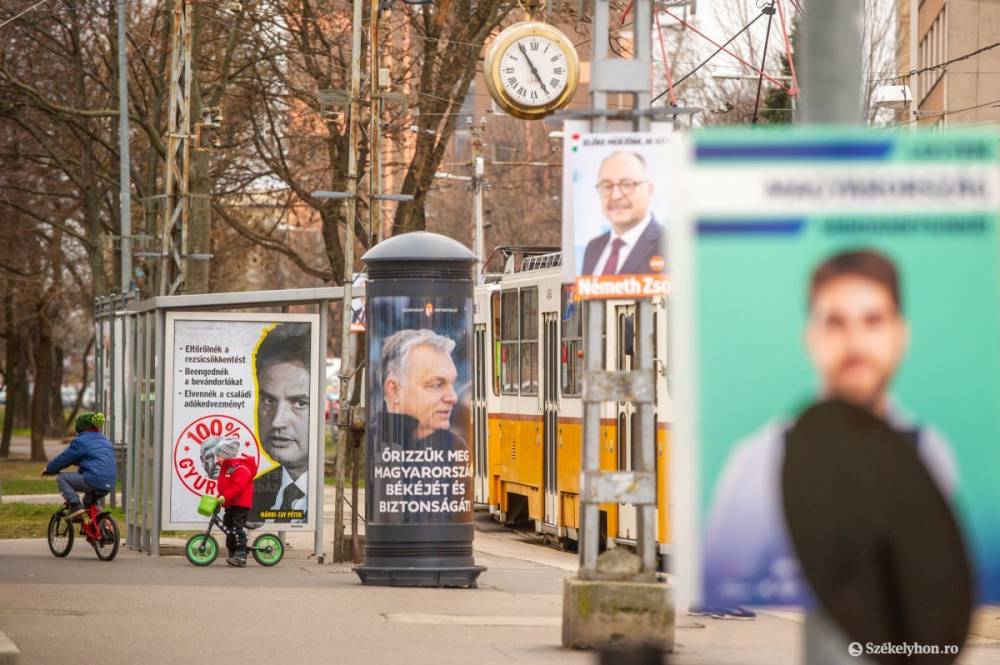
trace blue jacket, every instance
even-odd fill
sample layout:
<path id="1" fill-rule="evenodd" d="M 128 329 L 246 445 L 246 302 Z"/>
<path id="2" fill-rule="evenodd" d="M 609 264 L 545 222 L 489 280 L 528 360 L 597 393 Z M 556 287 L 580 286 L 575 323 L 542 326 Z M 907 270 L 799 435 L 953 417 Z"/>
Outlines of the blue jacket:
<path id="1" fill-rule="evenodd" d="M 86 482 L 97 489 L 112 490 L 116 480 L 116 470 L 115 457 L 111 442 L 101 433 L 88 431 L 79 434 L 66 449 L 47 465 L 46 472 L 54 474 L 72 465 L 78 465 L 79 471 Z"/>

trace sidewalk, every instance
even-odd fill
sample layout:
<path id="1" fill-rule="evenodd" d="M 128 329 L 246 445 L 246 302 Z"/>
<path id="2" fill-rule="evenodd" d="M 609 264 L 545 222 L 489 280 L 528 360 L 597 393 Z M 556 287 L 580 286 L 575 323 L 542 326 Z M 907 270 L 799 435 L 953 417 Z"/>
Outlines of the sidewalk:
<path id="1" fill-rule="evenodd" d="M 534 544 L 530 535 L 500 531 L 477 532 L 475 544 L 477 562 L 488 567 L 477 590 L 363 587 L 348 565 L 321 565 L 294 555 L 270 570 L 251 563 L 246 569 L 230 569 L 220 560 L 205 569 L 194 568 L 180 555 L 151 558 L 124 548 L 112 564 L 99 562 L 87 546 L 79 542 L 66 560 L 50 556 L 43 539 L 0 541 L 0 628 L 21 648 L 23 665 L 42 665 L 65 660 L 67 643 L 76 654 L 100 654 L 101 665 L 172 664 L 196 657 L 216 665 L 243 665 L 260 662 L 327 663 L 404 663 L 414 665 L 596 663 L 594 654 L 563 650 L 560 646 L 562 583 L 575 566 L 575 556 Z M 754 621 L 724 621 L 678 616 L 674 665 L 791 665 L 802 661 L 801 615 L 793 612 L 762 612 Z M 965 665 L 996 663 L 1000 654 L 1000 641 L 976 636 L 959 662 Z M 995 626 L 1000 623 L 1000 612 L 982 620 Z"/>
<path id="2" fill-rule="evenodd" d="M 167 665 L 197 657 L 215 665 L 245 665 L 258 662 L 329 663 L 405 663 L 409 665 L 597 663 L 594 654 L 561 649 L 562 580 L 575 574 L 578 556 L 543 545 L 534 533 L 506 530 L 480 518 L 474 543 L 477 564 L 488 566 L 476 590 L 363 587 L 349 564 L 319 564 L 312 558 L 313 534 L 289 533 L 287 558 L 270 570 L 251 563 L 244 569 L 229 568 L 221 559 L 204 569 L 192 567 L 182 556 L 149 557 L 123 547 L 112 564 L 101 563 L 81 540 L 66 559 L 52 558 L 43 539 L 0 541 L 0 629 L 22 650 L 21 665 L 41 665 L 65 660 L 67 643 L 78 654 L 101 653 L 101 665 Z M 793 611 L 764 610 L 752 621 L 728 621 L 678 615 L 673 665 L 791 665 L 802 662 L 802 613 Z M 964 665 L 986 665 L 1000 662 L 1000 607 L 979 611 L 967 648 L 958 662 Z M 333 488 L 327 488 L 326 555 L 330 562 Z M 183 539 L 163 538 L 163 545 L 183 545 Z M 237 607 L 235 614 L 222 612 L 225 607 Z"/>
<path id="3" fill-rule="evenodd" d="M 28 459 L 30 456 L 30 438 L 22 435 L 14 435 L 11 439 L 10 453 L 12 457 L 23 459 Z M 44 445 L 48 461 L 52 459 L 64 450 L 69 443 L 69 440 L 54 438 L 45 438 Z"/>
<path id="4" fill-rule="evenodd" d="M 7 495 L 5 494 L 0 497 L 0 503 L 8 503 L 51 504 L 61 504 L 64 500 L 60 494 L 42 494 L 20 495 Z"/>

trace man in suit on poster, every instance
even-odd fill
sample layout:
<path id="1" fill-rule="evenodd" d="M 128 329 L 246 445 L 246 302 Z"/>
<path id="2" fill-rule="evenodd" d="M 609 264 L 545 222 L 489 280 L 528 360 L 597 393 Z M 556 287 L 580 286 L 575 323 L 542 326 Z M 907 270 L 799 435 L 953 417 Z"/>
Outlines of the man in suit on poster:
<path id="1" fill-rule="evenodd" d="M 651 211 L 653 185 L 647 177 L 645 159 L 638 152 L 618 151 L 606 157 L 599 168 L 596 188 L 600 197 L 602 213 L 612 229 L 590 240 L 585 250 L 581 275 L 621 275 L 662 273 L 664 268 L 662 242 L 663 228 L 654 218 Z"/>
<path id="2" fill-rule="evenodd" d="M 255 368 L 259 392 L 257 414 L 259 439 L 264 450 L 278 465 L 255 479 L 254 501 L 250 516 L 252 521 L 268 519 L 281 522 L 305 520 L 308 507 L 309 473 L 310 390 L 310 326 L 305 323 L 283 323 L 275 326 L 262 341 L 255 355 Z M 266 512 L 283 511 L 284 517 L 267 517 Z"/>

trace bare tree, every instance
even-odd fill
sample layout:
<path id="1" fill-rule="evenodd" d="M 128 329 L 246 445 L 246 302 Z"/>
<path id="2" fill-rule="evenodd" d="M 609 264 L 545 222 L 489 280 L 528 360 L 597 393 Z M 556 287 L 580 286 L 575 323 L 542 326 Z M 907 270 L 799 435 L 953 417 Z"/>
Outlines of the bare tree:
<path id="1" fill-rule="evenodd" d="M 896 35 L 898 24 L 896 17 L 897 7 L 893 0 L 865 0 L 862 42 L 862 69 L 863 81 L 862 94 L 863 116 L 869 125 L 884 124 L 893 119 L 893 112 L 877 107 L 874 103 L 874 94 L 879 86 L 888 84 L 887 79 L 896 75 L 895 53 Z"/>

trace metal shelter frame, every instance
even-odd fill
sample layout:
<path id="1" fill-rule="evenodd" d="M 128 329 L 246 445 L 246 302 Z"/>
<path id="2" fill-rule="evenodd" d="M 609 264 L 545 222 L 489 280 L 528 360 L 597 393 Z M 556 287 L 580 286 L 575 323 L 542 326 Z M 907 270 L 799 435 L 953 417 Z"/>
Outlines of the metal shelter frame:
<path id="1" fill-rule="evenodd" d="M 95 366 L 94 379 L 96 408 L 107 416 L 106 431 L 114 448 L 118 473 L 122 475 L 123 465 L 127 463 L 127 449 L 124 427 L 127 422 L 124 410 L 116 406 L 118 393 L 123 389 L 123 379 L 129 370 L 124 364 L 125 355 L 115 352 L 127 335 L 127 321 L 116 315 L 138 300 L 138 293 L 134 292 L 111 295 L 95 299 Z M 116 504 L 116 491 L 111 491 L 108 501 L 113 508 Z M 126 504 L 126 487 L 122 486 L 122 505 Z"/>
<path id="2" fill-rule="evenodd" d="M 319 395 L 325 399 L 328 328 L 328 308 L 331 301 L 342 301 L 344 290 L 341 286 L 297 289 L 152 297 L 138 303 L 135 294 L 115 295 L 95 300 L 98 342 L 96 360 L 95 386 L 100 408 L 109 415 L 109 432 L 122 434 L 121 441 L 114 441 L 124 452 L 125 469 L 122 496 L 125 518 L 126 546 L 153 556 L 159 556 L 163 500 L 164 402 L 156 397 L 164 392 L 166 321 L 167 312 L 216 312 L 245 311 L 265 313 L 266 308 L 315 307 L 320 314 L 319 334 L 322 359 L 318 376 L 314 377 Z M 321 447 L 321 462 L 313 472 L 317 476 L 309 482 L 320 488 L 324 487 L 326 421 L 323 408 L 315 414 Z M 313 553 L 320 564 L 324 562 L 324 520 L 323 495 L 320 491 Z M 110 323 L 110 370 L 105 372 L 103 324 Z"/>

